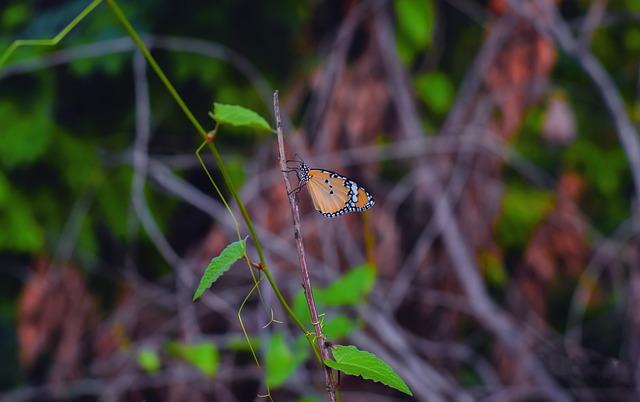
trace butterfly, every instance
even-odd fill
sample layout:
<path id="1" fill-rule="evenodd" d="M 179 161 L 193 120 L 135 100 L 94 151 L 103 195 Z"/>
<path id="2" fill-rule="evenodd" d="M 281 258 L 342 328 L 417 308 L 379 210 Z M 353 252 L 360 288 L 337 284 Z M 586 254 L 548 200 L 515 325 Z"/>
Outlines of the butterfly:
<path id="1" fill-rule="evenodd" d="M 363 188 L 353 181 L 337 173 L 323 169 L 314 169 L 310 168 L 302 161 L 293 161 L 301 164 L 296 170 L 299 181 L 299 187 L 295 190 L 299 191 L 301 187 L 306 185 L 312 198 L 315 209 L 327 217 L 336 217 L 348 212 L 362 212 L 372 207 L 375 203 L 373 197 Z"/>

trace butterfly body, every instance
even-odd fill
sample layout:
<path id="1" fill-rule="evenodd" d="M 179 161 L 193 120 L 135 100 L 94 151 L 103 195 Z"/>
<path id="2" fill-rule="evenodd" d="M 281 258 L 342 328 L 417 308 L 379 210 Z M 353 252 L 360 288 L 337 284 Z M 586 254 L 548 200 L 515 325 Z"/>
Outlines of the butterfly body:
<path id="1" fill-rule="evenodd" d="M 363 188 L 353 181 L 337 173 L 328 170 L 320 169 L 311 169 L 304 162 L 300 162 L 300 166 L 297 170 L 298 177 L 300 181 L 300 186 L 306 185 L 310 193 L 315 209 L 327 217 L 336 217 L 348 212 L 361 212 L 370 208 L 375 204 L 373 197 Z"/>

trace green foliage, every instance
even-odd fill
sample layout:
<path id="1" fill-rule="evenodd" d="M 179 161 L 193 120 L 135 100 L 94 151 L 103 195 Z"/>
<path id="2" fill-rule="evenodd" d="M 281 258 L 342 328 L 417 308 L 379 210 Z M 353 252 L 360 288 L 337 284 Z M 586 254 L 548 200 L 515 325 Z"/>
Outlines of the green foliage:
<path id="1" fill-rule="evenodd" d="M 611 145 L 606 142 L 588 139 L 580 139 L 570 146 L 564 154 L 564 162 L 567 168 L 580 174 L 585 183 L 586 193 L 582 198 L 585 212 L 589 214 L 591 222 L 601 230 L 608 232 L 613 229 L 627 217 L 629 205 L 628 198 L 628 190 L 630 182 L 628 163 L 625 153 L 620 147 Z"/>
<path id="2" fill-rule="evenodd" d="M 329 359 L 325 360 L 325 364 L 332 368 L 343 372 L 349 375 L 356 375 L 368 380 L 379 382 L 412 396 L 413 394 L 404 381 L 394 372 L 392 368 L 372 354 L 368 352 L 359 350 L 354 346 L 336 346 L 332 353 L 335 360 Z"/>
<path id="3" fill-rule="evenodd" d="M 367 263 L 351 270 L 324 289 L 318 288 L 314 290 L 314 298 L 317 310 L 322 311 L 328 307 L 354 306 L 363 302 L 375 283 L 377 272 L 375 268 Z M 326 319 L 324 314 L 320 318 L 320 322 L 324 335 L 331 339 L 345 338 L 361 325 L 355 322 L 350 318 L 342 314 L 338 314 Z M 311 323 L 310 315 L 304 294 L 301 290 L 294 299 L 293 306 L 294 313 L 305 322 Z M 296 350 L 307 346 L 305 338 L 302 334 L 296 341 Z M 285 373 L 280 373 L 284 377 Z"/>
<path id="4" fill-rule="evenodd" d="M 261 345 L 261 341 L 259 337 L 251 337 L 250 335 L 248 343 L 246 337 L 236 338 L 232 338 L 228 340 L 227 346 L 230 350 L 234 351 L 243 352 L 249 352 L 252 350 L 256 351 L 260 349 Z"/>
<path id="5" fill-rule="evenodd" d="M 488 250 L 483 250 L 478 253 L 478 259 L 486 278 L 488 284 L 498 288 L 503 288 L 507 283 L 507 274 L 504 266 L 499 258 L 495 254 Z"/>
<path id="6" fill-rule="evenodd" d="M 640 0 L 624 0 L 624 4 L 629 11 L 638 12 L 640 12 Z"/>
<path id="7" fill-rule="evenodd" d="M 365 264 L 350 270 L 340 278 L 335 281 L 326 288 L 317 288 L 313 290 L 316 305 L 320 311 L 328 306 L 352 306 L 363 302 L 375 283 L 377 273 L 375 268 L 369 264 Z M 301 290 L 294 299 L 293 308 L 296 314 L 308 322 L 310 321 L 310 317 L 303 290 Z"/>
<path id="8" fill-rule="evenodd" d="M 377 271 L 371 264 L 365 264 L 350 270 L 340 278 L 332 283 L 325 289 L 320 289 L 315 295 L 319 302 L 328 306 L 342 306 L 355 305 L 362 302 L 367 294 L 369 293 L 375 283 Z"/>
<path id="9" fill-rule="evenodd" d="M 447 112 L 453 101 L 455 96 L 455 92 L 453 84 L 449 78 L 444 72 L 434 71 L 429 73 L 421 75 L 416 78 L 415 83 L 418 95 L 429 108 L 436 113 L 443 114 Z"/>
<path id="10" fill-rule="evenodd" d="M 115 235 L 125 238 L 128 229 L 127 224 L 131 211 L 129 207 L 130 188 L 133 171 L 130 166 L 121 166 L 109 172 L 101 184 L 96 195 L 96 203 L 105 224 L 112 230 Z M 101 173 L 96 170 L 95 175 L 101 178 Z"/>
<path id="11" fill-rule="evenodd" d="M 160 369 L 161 365 L 161 361 L 159 355 L 154 351 L 149 349 L 145 349 L 138 352 L 137 359 L 138 365 L 144 370 L 151 373 L 156 372 Z"/>
<path id="12" fill-rule="evenodd" d="M 84 78 L 89 78 L 98 71 L 104 73 L 108 76 L 115 76 L 120 73 L 121 73 L 129 61 L 129 58 L 123 54 L 115 54 L 113 55 L 109 55 L 99 58 L 84 58 L 75 60 L 69 64 L 71 70 L 77 77 Z"/>
<path id="13" fill-rule="evenodd" d="M 20 3 L 12 4 L 5 8 L 3 12 L 0 16 L 0 23 L 4 31 L 5 30 L 10 30 L 26 22 L 29 16 L 29 11 L 26 3 Z"/>
<path id="14" fill-rule="evenodd" d="M 338 314 L 327 320 L 323 324 L 322 328 L 324 333 L 328 339 L 336 340 L 337 339 L 345 338 L 348 336 L 356 329 L 360 326 L 351 319 L 344 315 Z"/>
<path id="15" fill-rule="evenodd" d="M 197 79 L 203 85 L 210 88 L 216 88 L 221 79 L 224 74 L 224 70 L 220 61 L 197 54 L 185 52 L 172 54 L 172 66 L 177 80 L 185 81 Z"/>
<path id="16" fill-rule="evenodd" d="M 459 379 L 460 383 L 464 384 L 468 386 L 477 386 L 483 384 L 483 379 L 478 373 L 478 371 L 473 368 L 468 367 L 464 366 L 466 367 L 461 367 L 456 376 Z"/>
<path id="17" fill-rule="evenodd" d="M 559 163 L 557 152 L 547 146 L 543 141 L 540 134 L 543 129 L 546 114 L 546 110 L 541 106 L 531 108 L 525 114 L 518 134 L 512 146 L 528 160 L 540 167 L 550 169 Z"/>
<path id="18" fill-rule="evenodd" d="M 0 100 L 0 120 L 2 124 L 0 131 L 0 163 L 2 167 L 10 169 L 33 162 L 43 155 L 50 143 L 54 133 L 54 129 L 46 100 L 41 100 L 33 104 L 32 110 L 20 110 L 15 102 L 7 100 Z"/>
<path id="19" fill-rule="evenodd" d="M 424 51 L 430 45 L 435 23 L 435 6 L 433 0 L 395 0 L 393 4 L 397 19 L 396 30 L 396 39 L 398 52 L 402 61 L 406 63 L 410 63 L 417 53 Z"/>
<path id="20" fill-rule="evenodd" d="M 246 161 L 244 158 L 231 156 L 230 158 L 225 158 L 225 165 L 228 174 L 235 188 L 240 188 L 244 184 L 246 177 Z"/>
<path id="21" fill-rule="evenodd" d="M 305 295 L 303 291 L 299 291 L 294 298 L 293 303 L 293 310 L 296 315 L 304 322 L 311 323 L 311 317 L 308 308 Z M 318 290 L 314 289 L 313 291 L 314 299 L 316 303 L 316 308 L 322 311 L 322 309 L 324 306 L 320 301 L 317 296 Z"/>
<path id="22" fill-rule="evenodd" d="M 244 256 L 246 245 L 246 238 L 230 244 L 222 251 L 220 255 L 212 259 L 201 279 L 198 287 L 192 299 L 195 300 L 201 296 L 204 292 L 207 289 L 223 274 L 231 267 L 231 265 Z"/>
<path id="23" fill-rule="evenodd" d="M 56 141 L 52 145 L 50 152 L 56 171 L 60 173 L 62 179 L 69 189 L 75 192 L 83 191 L 91 183 L 95 183 L 99 182 L 103 173 L 103 168 L 95 146 L 93 142 L 79 136 L 74 136 L 65 132 L 56 132 Z"/>
<path id="24" fill-rule="evenodd" d="M 245 127 L 253 129 L 275 132 L 275 130 L 271 128 L 264 118 L 251 110 L 237 105 L 229 105 L 217 103 L 214 103 L 213 113 L 208 114 L 219 124 L 229 124 L 234 126 Z"/>
<path id="25" fill-rule="evenodd" d="M 0 208 L 0 236 L 0 242 L 3 250 L 18 252 L 35 252 L 42 249 L 44 244 L 45 236 L 41 226 L 30 208 L 30 201 L 17 194 L 13 194 L 11 198 L 5 199 Z M 8 185 L 4 176 L 0 183 L 4 181 L 0 186 L 4 187 L 4 192 Z"/>
<path id="26" fill-rule="evenodd" d="M 114 143 L 121 147 L 116 153 L 129 147 L 133 109 L 126 110 L 132 87 L 105 85 L 105 75 L 112 78 L 131 67 L 131 51 L 111 53 L 107 45 L 107 54 L 89 58 L 80 54 L 56 70 L 55 80 L 50 68 L 1 81 L 0 98 L 0 143 L 0 163 L 5 169 L 4 180 L 12 184 L 5 194 L 11 194 L 11 200 L 0 203 L 0 222 L 4 223 L 0 246 L 3 251 L 42 252 L 47 246 L 47 241 L 56 242 L 67 221 L 73 205 L 87 195 L 88 209 L 79 222 L 81 230 L 77 237 L 75 253 L 84 256 L 83 262 L 96 263 L 101 244 L 96 237 L 98 230 L 107 235 L 126 236 L 131 210 L 129 204 L 131 168 L 110 166 L 105 171 L 105 163 L 122 162 L 109 146 Z M 186 52 L 168 52 L 172 63 L 166 63 L 160 51 L 153 49 L 173 81 L 178 77 L 201 88 L 210 98 L 212 88 L 221 93 L 232 92 L 244 103 L 257 104 L 257 93 L 227 60 L 225 55 L 219 60 Z M 42 43 L 49 41 L 65 27 L 87 6 L 86 2 L 74 2 L 34 9 L 29 2 L 8 0 L 0 14 L 0 22 L 4 33 L 0 39 L 6 46 L 16 39 L 41 39 Z M 124 33 L 110 11 L 100 6 L 74 27 L 56 47 L 44 45 L 21 47 L 7 59 L 7 64 L 19 63 L 23 59 L 52 53 L 80 45 L 88 45 L 101 52 L 99 42 L 123 37 Z M 138 30 L 158 33 L 162 31 L 152 28 L 152 22 L 166 27 L 158 16 L 162 11 L 175 18 L 170 7 L 159 9 L 154 1 L 142 0 L 133 4 L 119 4 Z M 152 125 L 162 121 L 162 130 L 174 136 L 167 141 L 167 135 L 154 136 L 154 146 L 161 150 L 183 151 L 177 145 L 175 133 L 185 129 L 183 119 L 174 125 L 174 115 L 154 113 Z M 152 214 L 161 230 L 167 230 L 177 200 L 159 197 L 149 185 L 145 190 Z M 231 163 L 230 174 L 236 185 L 244 181 L 244 167 L 239 159 Z M 153 98 L 156 88 L 151 86 L 154 112 L 166 106 L 168 97 Z M 207 20 L 207 30 L 217 29 L 228 33 L 228 20 L 224 18 L 214 27 Z M 236 5 L 213 5 L 206 8 L 211 11 Z M 193 20 L 187 19 L 183 26 L 193 28 Z M 309 9 L 297 7 L 296 15 Z M 185 149 L 191 149 L 192 143 L 184 141 Z M 191 105 L 200 101 L 192 97 L 188 100 Z M 178 27 L 174 18 L 170 27 Z M 121 107 L 113 114 L 116 104 Z M 14 177 L 17 168 L 19 177 Z"/>
<path id="27" fill-rule="evenodd" d="M 296 402 L 318 402 L 321 400 L 316 397 L 312 396 L 307 396 L 297 400 Z"/>
<path id="28" fill-rule="evenodd" d="M 6 176 L 0 170 L 0 208 L 7 206 L 11 200 L 11 186 Z"/>
<path id="29" fill-rule="evenodd" d="M 624 41 L 625 45 L 629 51 L 640 51 L 640 28 L 636 27 L 632 27 L 624 33 Z"/>
<path id="30" fill-rule="evenodd" d="M 523 249 L 525 245 L 536 227 L 541 221 L 552 209 L 554 199 L 551 193 L 531 187 L 514 185 L 506 187 L 502 202 L 502 212 L 496 224 L 495 231 L 497 237 L 502 245 L 507 248 Z"/>
<path id="31" fill-rule="evenodd" d="M 369 264 L 364 264 L 349 271 L 326 288 L 317 288 L 313 291 L 315 304 L 318 311 L 323 311 L 328 307 L 354 306 L 364 302 L 375 283 L 377 272 L 375 268 Z M 339 314 L 327 317 L 320 316 L 320 323 L 324 334 L 331 339 L 345 338 L 361 325 L 345 315 Z M 294 298 L 293 309 L 294 313 L 304 322 L 310 323 L 311 319 L 304 292 L 300 291 Z M 301 335 L 298 340 L 299 345 L 304 345 L 305 338 Z"/>
<path id="32" fill-rule="evenodd" d="M 210 378 L 216 375 L 220 362 L 219 353 L 215 345 L 209 342 L 204 342 L 193 344 L 184 344 L 176 342 L 172 342 L 167 345 L 168 352 L 180 357 L 197 368 L 206 376 Z"/>
<path id="33" fill-rule="evenodd" d="M 51 68 L 0 80 L 0 218 L 0 247 L 2 251 L 49 255 L 72 217 L 73 208 L 86 194 L 89 204 L 81 217 L 74 256 L 91 254 L 97 262 L 103 259 L 98 232 L 109 240 L 127 235 L 132 169 L 128 166 L 134 119 L 133 86 L 119 85 L 130 80 L 131 51 L 79 59 Z M 243 2 L 211 2 L 192 9 L 181 4 L 142 0 L 121 5 L 138 30 L 159 35 L 178 35 L 225 41 L 225 45 L 259 65 L 259 71 L 278 86 L 303 69 L 318 70 L 317 49 L 305 54 L 306 47 L 316 39 L 307 29 L 315 9 L 301 2 L 288 1 L 255 5 L 254 13 L 246 14 Z M 632 191 L 626 157 L 616 137 L 611 119 L 592 83 L 584 77 L 576 63 L 562 56 L 549 80 L 571 94 L 579 127 L 577 141 L 563 149 L 547 148 L 539 136 L 545 110 L 533 104 L 514 143 L 522 157 L 553 178 L 566 169 L 577 171 L 585 182 L 585 195 L 579 202 L 588 224 L 607 232 L 628 216 Z M 448 110 L 455 94 L 455 83 L 460 82 L 485 35 L 486 27 L 476 23 L 463 25 L 447 14 L 446 43 L 438 43 L 437 58 L 421 57 L 432 44 L 436 1 L 398 0 L 392 3 L 397 20 L 396 37 L 402 61 L 421 72 L 426 65 L 433 72 L 414 77 L 414 90 L 426 107 L 440 118 Z M 261 105 L 255 90 L 228 62 L 185 52 L 152 49 L 173 83 L 183 84 L 178 90 L 197 116 L 203 116 L 211 99 L 252 106 Z M 640 30 L 635 24 L 614 22 L 597 28 L 592 46 L 610 73 L 635 119 L 640 122 L 636 86 Z M 522 249 L 554 203 L 552 193 L 507 181 L 502 215 L 495 225 L 499 246 Z M 37 7 L 21 0 L 5 0 L 0 14 L 1 42 L 8 45 L 14 38 L 50 38 L 72 19 L 87 2 L 75 1 Z M 152 94 L 152 154 L 190 152 L 194 146 L 191 129 L 161 88 L 153 87 L 158 81 L 149 74 Z M 76 27 L 57 47 L 20 48 L 7 64 L 84 45 L 100 50 L 102 41 L 124 36 L 110 12 L 96 12 Z M 365 303 L 375 280 L 376 270 L 355 269 L 326 288 L 315 290 L 319 308 L 353 306 Z M 622 302 L 620 293 L 612 292 L 587 305 L 584 334 L 596 350 L 607 341 L 613 354 L 618 350 L 619 328 L 608 326 Z M 281 333 L 269 338 L 270 384 L 283 384 L 301 365 L 304 336 L 289 346 Z M 169 349 L 210 377 L 216 374 L 219 359 L 214 345 L 174 345 Z M 214 116 L 220 124 L 272 131 L 265 119 L 232 106 L 216 104 Z M 152 183 L 143 189 L 160 230 L 167 231 L 176 200 L 159 197 Z M 323 331 L 332 339 L 346 337 L 361 324 L 345 315 L 328 313 L 321 317 Z M 509 279 L 500 260 L 491 254 L 482 257 L 487 283 L 502 288 Z M 225 151 L 224 158 L 234 185 L 243 184 L 246 174 L 243 159 Z M 150 349 L 137 353 L 138 364 L 144 371 L 155 372 L 163 364 L 158 354 Z M 329 362 L 355 374 L 372 368 L 370 363 L 343 361 L 338 350 Z M 196 298 L 231 266 L 220 260 L 199 286 Z M 640 0 L 620 0 L 606 5 L 613 12 L 640 11 Z M 573 286 L 564 285 L 551 305 L 556 315 Z M 460 371 L 462 384 L 482 384 L 474 369 Z M 591 2 L 583 0 L 562 11 L 572 14 L 585 12 Z M 296 297 L 295 309 L 310 322 L 303 293 Z M 153 278 L 166 264 L 145 263 L 146 274 Z M 255 39 L 265 32 L 273 32 L 279 39 L 272 44 Z M 231 350 L 249 351 L 245 339 L 228 343 Z M 232 142 L 236 149 L 248 149 L 234 136 L 215 139 Z M 105 82 L 105 75 L 118 84 L 95 90 L 97 82 Z M 424 126 L 438 128 L 432 117 L 425 116 Z M 249 340 L 256 350 L 261 346 L 258 338 Z M 31 80 L 45 83 L 30 89 Z M 90 100 L 98 98 L 100 107 L 94 107 Z"/>
<path id="34" fill-rule="evenodd" d="M 617 147 L 609 147 L 609 149 L 599 146 L 590 141 L 578 141 L 566 151 L 566 160 L 568 167 L 582 173 L 589 183 L 594 186 L 594 190 L 608 198 L 620 193 L 625 176 L 624 174 L 628 169 L 626 157 L 623 150 Z"/>
<path id="35" fill-rule="evenodd" d="M 277 387 L 281 385 L 295 373 L 298 368 L 306 359 L 308 355 L 308 349 L 304 349 L 292 350 L 285 341 L 283 333 L 276 332 L 271 335 L 265 360 L 266 368 L 266 383 L 271 387 Z"/>

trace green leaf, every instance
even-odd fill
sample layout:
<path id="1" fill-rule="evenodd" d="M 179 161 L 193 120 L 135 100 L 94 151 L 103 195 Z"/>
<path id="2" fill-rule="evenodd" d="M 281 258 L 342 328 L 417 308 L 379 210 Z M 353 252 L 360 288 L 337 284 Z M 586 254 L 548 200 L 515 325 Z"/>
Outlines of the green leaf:
<path id="1" fill-rule="evenodd" d="M 184 52 L 173 52 L 171 55 L 172 66 L 175 71 L 173 75 L 180 81 L 187 82 L 190 80 L 197 79 L 201 85 L 208 87 L 213 87 L 227 78 L 223 76 L 223 65 L 219 60 L 199 54 Z"/>
<path id="2" fill-rule="evenodd" d="M 26 111 L 19 108 L 10 101 L 0 101 L 0 120 L 4 123 L 0 131 L 0 164 L 5 168 L 13 168 L 17 166 L 30 164 L 45 153 L 50 144 L 54 131 L 52 120 L 46 106 L 39 107 L 40 101 L 32 110 Z"/>
<path id="3" fill-rule="evenodd" d="M 419 53 L 424 52 L 431 42 L 432 34 L 435 24 L 435 9 L 433 0 L 395 0 L 393 4 L 395 11 L 397 20 L 396 29 L 396 38 L 398 52 L 401 59 L 405 63 L 410 63 L 413 58 Z"/>
<path id="4" fill-rule="evenodd" d="M 217 348 L 212 343 L 199 343 L 201 344 L 189 345 L 182 345 L 182 355 L 184 359 L 199 369 L 204 374 L 208 377 L 212 377 L 216 374 L 219 364 L 219 356 Z"/>
<path id="5" fill-rule="evenodd" d="M 176 355 L 179 356 L 200 370 L 206 377 L 213 377 L 217 372 L 219 365 L 219 354 L 218 350 L 214 344 L 208 342 L 204 342 L 196 344 L 181 344 L 173 342 L 167 346 L 169 350 Z"/>
<path id="6" fill-rule="evenodd" d="M 640 48 L 640 30 L 636 27 L 632 27 L 623 33 L 623 37 L 625 46 L 629 51 L 635 51 L 637 52 Z"/>
<path id="7" fill-rule="evenodd" d="M 144 370 L 148 372 L 155 372 L 159 370 L 161 365 L 160 359 L 157 353 L 151 350 L 143 350 L 138 353 L 137 358 L 138 365 Z"/>
<path id="8" fill-rule="evenodd" d="M 325 321 L 322 328 L 325 335 L 330 339 L 334 340 L 340 338 L 344 338 L 351 334 L 358 326 L 353 320 L 344 315 L 339 314 L 334 317 L 330 319 Z"/>
<path id="9" fill-rule="evenodd" d="M 392 368 L 372 354 L 368 352 L 359 350 L 354 346 L 336 346 L 332 353 L 335 360 L 329 359 L 325 359 L 325 364 L 334 369 L 344 372 L 344 374 L 361 376 L 362 378 L 379 382 L 412 396 L 412 393 L 404 381 L 394 372 Z"/>
<path id="10" fill-rule="evenodd" d="M 232 156 L 225 159 L 225 165 L 230 179 L 235 188 L 240 188 L 244 184 L 246 177 L 246 171 L 248 164 L 246 163 L 246 159 L 238 156 Z"/>
<path id="11" fill-rule="evenodd" d="M 44 229 L 31 208 L 31 204 L 28 199 L 24 199 L 20 194 L 15 193 L 9 200 L 5 200 L 0 208 L 0 241 L 0 249 L 4 251 L 25 252 L 34 252 L 41 251 L 44 246 L 45 240 L 45 234 Z"/>
<path id="12" fill-rule="evenodd" d="M 295 402 L 318 402 L 319 400 L 317 397 L 313 396 L 306 396 L 299 399 Z"/>
<path id="13" fill-rule="evenodd" d="M 19 25 L 23 23 L 28 19 L 30 14 L 29 7 L 24 3 L 20 2 L 6 7 L 0 19 L 4 31 L 6 32 Z"/>
<path id="14" fill-rule="evenodd" d="M 0 208 L 10 204 L 11 198 L 11 185 L 9 181 L 5 175 L 1 170 L 0 172 Z"/>
<path id="15" fill-rule="evenodd" d="M 109 228 L 113 233 L 125 238 L 129 229 L 128 226 L 128 212 L 127 203 L 129 199 L 130 184 L 133 176 L 133 171 L 130 166 L 120 166 L 108 172 L 108 177 L 101 184 L 96 196 L 96 202 L 100 212 L 100 216 L 103 222 L 107 224 Z M 155 209 L 159 207 L 159 203 L 154 205 Z"/>
<path id="16" fill-rule="evenodd" d="M 316 299 L 322 304 L 329 306 L 338 306 L 355 305 L 363 301 L 365 297 L 372 288 L 375 282 L 376 276 L 376 270 L 371 264 L 365 264 L 349 271 L 339 279 L 331 284 L 325 289 L 321 289 L 315 292 Z"/>
<path id="17" fill-rule="evenodd" d="M 589 184 L 594 186 L 601 194 L 611 198 L 622 191 L 623 176 L 627 168 L 625 155 L 623 150 L 619 148 L 608 149 L 607 147 L 599 145 L 589 141 L 576 141 L 567 151 L 566 159 L 567 159 L 570 167 L 584 174 Z"/>
<path id="18" fill-rule="evenodd" d="M 447 75 L 442 72 L 435 71 L 419 76 L 416 80 L 416 86 L 419 97 L 424 101 L 427 106 L 437 113 L 443 114 L 448 110 L 454 100 L 455 92 L 453 84 Z"/>
<path id="19" fill-rule="evenodd" d="M 516 249 L 523 248 L 541 221 L 553 209 L 554 196 L 549 192 L 530 187 L 516 185 L 512 185 L 507 187 L 502 200 L 502 212 L 500 217 L 496 223 L 496 236 L 499 240 L 499 243 L 507 247 Z"/>
<path id="20" fill-rule="evenodd" d="M 343 306 L 356 305 L 364 301 L 366 296 L 372 288 L 375 283 L 377 272 L 375 267 L 369 264 L 365 264 L 348 271 L 345 275 L 334 282 L 324 289 L 318 287 L 313 291 L 316 307 L 320 310 L 327 306 Z M 302 320 L 308 322 L 311 320 L 304 293 L 301 289 L 294 298 L 293 305 L 293 309 L 296 315 Z"/>
<path id="21" fill-rule="evenodd" d="M 432 1 L 418 0 L 396 0 L 393 3 L 398 21 L 398 28 L 408 41 L 417 47 L 425 47 L 431 42 L 431 33 L 433 29 L 434 21 L 434 6 Z"/>
<path id="22" fill-rule="evenodd" d="M 227 343 L 227 346 L 230 350 L 238 352 L 248 352 L 252 349 L 257 352 L 261 346 L 260 337 L 249 337 L 249 341 L 244 337 L 238 337 L 236 338 L 230 338 Z"/>
<path id="23" fill-rule="evenodd" d="M 293 310 L 296 316 L 297 316 L 304 322 L 311 322 L 311 318 L 305 296 L 303 290 L 300 290 L 294 298 L 293 303 Z M 316 308 L 319 310 L 323 310 L 324 306 L 316 300 Z M 315 290 L 313 291 L 314 297 L 318 291 Z"/>
<path id="24" fill-rule="evenodd" d="M 94 184 L 101 183 L 100 177 L 104 174 L 104 168 L 100 159 L 97 148 L 91 140 L 75 136 L 73 134 L 60 130 L 56 134 L 56 138 L 48 154 L 53 160 L 56 168 L 63 176 L 66 184 L 75 191 L 84 191 L 89 183 Z M 122 194 L 116 194 L 124 204 L 127 197 Z M 119 206 L 118 209 L 124 209 L 123 214 L 127 215 L 127 209 Z"/>
<path id="25" fill-rule="evenodd" d="M 276 332 L 271 336 L 265 361 L 267 374 L 266 377 L 266 383 L 271 387 L 277 387 L 281 385 L 294 374 L 300 365 L 306 358 L 306 353 L 302 352 L 294 353 L 287 344 L 282 333 Z"/>
<path id="26" fill-rule="evenodd" d="M 632 12 L 636 12 L 640 11 L 640 0 L 625 0 L 624 3 L 628 10 Z"/>
<path id="27" fill-rule="evenodd" d="M 210 111 L 209 115 L 220 124 L 229 124 L 235 126 L 246 127 L 254 129 L 258 129 L 275 132 L 269 125 L 266 120 L 252 110 L 236 105 L 229 105 L 217 103 L 214 103 L 214 109 L 212 114 Z"/>
<path id="28" fill-rule="evenodd" d="M 229 245 L 222 251 L 220 255 L 212 259 L 202 277 L 199 285 L 192 299 L 195 300 L 201 296 L 217 279 L 229 269 L 234 262 L 243 257 L 246 245 L 246 238 Z"/>

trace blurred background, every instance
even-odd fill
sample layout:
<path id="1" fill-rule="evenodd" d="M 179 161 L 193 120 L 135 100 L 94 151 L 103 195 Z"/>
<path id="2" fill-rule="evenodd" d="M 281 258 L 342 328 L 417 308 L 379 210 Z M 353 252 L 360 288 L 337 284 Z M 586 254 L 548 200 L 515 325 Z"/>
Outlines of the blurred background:
<path id="1" fill-rule="evenodd" d="M 327 339 L 370 351 L 388 363 L 415 393 L 413 398 L 378 383 L 342 375 L 339 389 L 343 401 L 630 401 L 640 399 L 640 250 L 638 245 L 640 166 L 637 126 L 640 116 L 640 0 L 451 0 L 181 1 L 121 0 L 120 6 L 197 119 L 209 130 L 216 125 L 208 115 L 214 101 L 252 108 L 273 125 L 272 91 L 279 89 L 289 157 L 297 152 L 309 166 L 341 172 L 365 187 L 377 201 L 369 212 L 328 219 L 315 212 L 305 189 L 300 194 L 303 234 Z M 110 8 L 102 3 L 55 46 L 19 47 L 0 70 L 0 401 L 266 401 L 267 384 L 274 401 L 327 401 L 322 371 L 265 281 L 257 293 L 249 267 L 239 262 L 194 304 L 192 297 L 207 263 L 237 237 L 235 225 L 195 156 L 202 139 L 133 44 Z M 273 134 L 224 126 L 214 140 L 256 227 L 269 267 L 286 298 L 305 316 L 291 218 Z M 86 0 L 3 0 L 0 6 L 0 55 L 17 39 L 53 38 L 89 4 Z M 227 199 L 232 199 L 210 154 L 203 152 L 203 160 Z M 251 239 L 247 254 L 258 261 Z M 261 366 L 253 359 L 247 335 Z"/>

